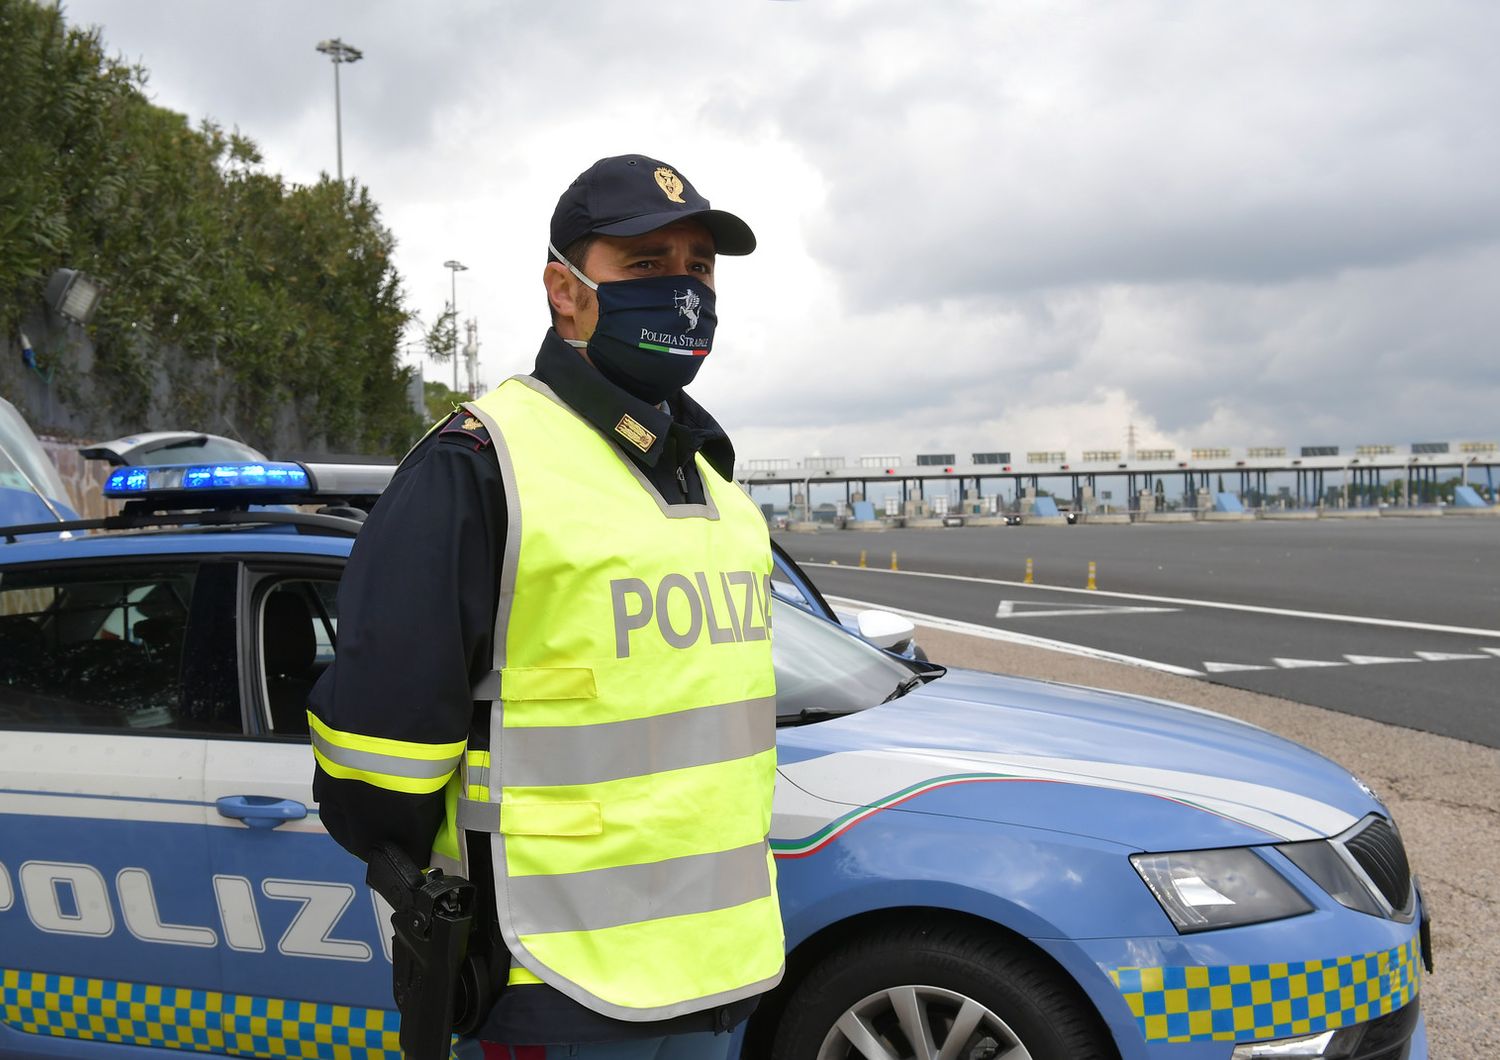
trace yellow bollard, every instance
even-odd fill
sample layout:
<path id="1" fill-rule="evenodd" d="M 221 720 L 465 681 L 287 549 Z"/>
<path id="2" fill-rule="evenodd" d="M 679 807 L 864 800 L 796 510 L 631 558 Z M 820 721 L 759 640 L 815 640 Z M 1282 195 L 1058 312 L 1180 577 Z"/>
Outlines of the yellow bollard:
<path id="1" fill-rule="evenodd" d="M 890 570 L 895 571 L 899 570 L 897 554 L 894 550 L 891 554 Z"/>
<path id="2" fill-rule="evenodd" d="M 867 553 L 865 549 L 860 551 L 858 564 L 859 568 L 867 568 Z"/>
<path id="3" fill-rule="evenodd" d="M 1034 577 L 1033 562 L 1032 558 L 1028 557 L 1025 562 L 1025 567 L 1024 584 L 1034 584 Z"/>
<path id="4" fill-rule="evenodd" d="M 1096 561 L 1089 561 L 1088 568 L 1088 577 L 1086 587 L 1087 590 L 1097 590 L 1096 571 Z"/>

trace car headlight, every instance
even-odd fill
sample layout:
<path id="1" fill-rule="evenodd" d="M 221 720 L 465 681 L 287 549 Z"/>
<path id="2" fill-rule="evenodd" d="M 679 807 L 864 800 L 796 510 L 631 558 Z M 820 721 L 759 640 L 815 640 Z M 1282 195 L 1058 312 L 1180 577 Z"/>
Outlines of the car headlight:
<path id="1" fill-rule="evenodd" d="M 1129 860 L 1180 933 L 1187 933 L 1282 919 L 1310 912 L 1314 908 L 1288 881 L 1250 848 L 1225 849 L 1133 855 Z"/>

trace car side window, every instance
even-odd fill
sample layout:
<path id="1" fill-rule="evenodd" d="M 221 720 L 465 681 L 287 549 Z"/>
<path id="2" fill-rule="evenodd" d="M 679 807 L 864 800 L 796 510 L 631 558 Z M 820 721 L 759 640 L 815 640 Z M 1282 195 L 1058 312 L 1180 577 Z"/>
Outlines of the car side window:
<path id="1" fill-rule="evenodd" d="M 0 575 L 0 726 L 63 730 L 124 729 L 153 734 L 239 732 L 241 727 L 233 649 L 234 565 L 221 563 L 123 564 L 86 565 L 61 571 L 51 568 L 9 570 Z"/>
<path id="2" fill-rule="evenodd" d="M 278 580 L 260 598 L 257 621 L 260 637 L 260 680 L 268 715 L 264 722 L 273 735 L 307 735 L 306 709 L 308 697 L 314 684 L 334 658 L 337 636 L 337 581 L 307 578 Z"/>

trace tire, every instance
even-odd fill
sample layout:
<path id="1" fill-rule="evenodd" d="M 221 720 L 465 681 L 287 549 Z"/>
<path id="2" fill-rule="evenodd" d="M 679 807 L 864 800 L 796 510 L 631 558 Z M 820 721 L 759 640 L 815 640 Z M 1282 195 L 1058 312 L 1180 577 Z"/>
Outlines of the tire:
<path id="1" fill-rule="evenodd" d="M 771 1060 L 1020 1060 L 1103 1060 L 1119 1056 L 1098 1017 L 1079 988 L 1043 959 L 997 937 L 978 934 L 970 924 L 914 925 L 879 930 L 828 955 L 806 975 L 787 1001 L 772 1047 Z"/>

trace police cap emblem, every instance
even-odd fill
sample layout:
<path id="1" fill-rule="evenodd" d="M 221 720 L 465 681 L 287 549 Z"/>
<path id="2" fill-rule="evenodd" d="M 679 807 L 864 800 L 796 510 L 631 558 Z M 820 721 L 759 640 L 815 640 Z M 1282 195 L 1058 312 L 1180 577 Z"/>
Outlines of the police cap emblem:
<path id="1" fill-rule="evenodd" d="M 655 180 L 669 200 L 675 203 L 682 204 L 686 202 L 682 197 L 684 185 L 681 179 L 669 166 L 659 166 L 654 173 Z"/>

